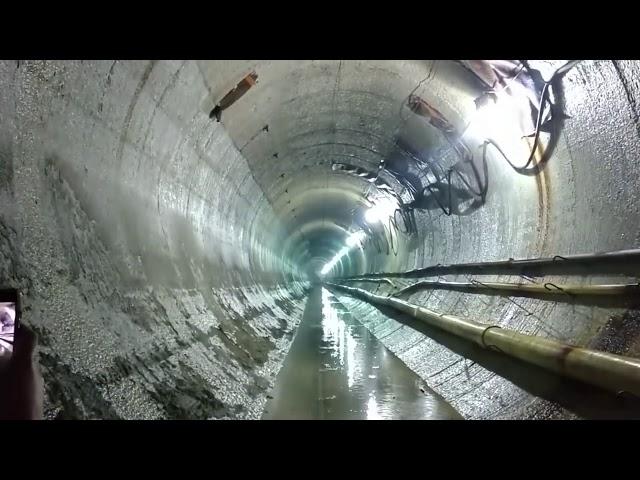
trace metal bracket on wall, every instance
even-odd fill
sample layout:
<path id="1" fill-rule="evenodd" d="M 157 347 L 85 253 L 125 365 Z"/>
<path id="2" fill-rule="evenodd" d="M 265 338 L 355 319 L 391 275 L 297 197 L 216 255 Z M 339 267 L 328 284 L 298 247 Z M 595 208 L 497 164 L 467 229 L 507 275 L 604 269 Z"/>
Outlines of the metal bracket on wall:
<path id="1" fill-rule="evenodd" d="M 209 114 L 209 118 L 215 118 L 219 123 L 221 120 L 221 116 L 222 112 L 231 106 L 247 93 L 247 91 L 257 83 L 258 76 L 255 71 L 253 71 L 247 75 L 219 101 Z"/>

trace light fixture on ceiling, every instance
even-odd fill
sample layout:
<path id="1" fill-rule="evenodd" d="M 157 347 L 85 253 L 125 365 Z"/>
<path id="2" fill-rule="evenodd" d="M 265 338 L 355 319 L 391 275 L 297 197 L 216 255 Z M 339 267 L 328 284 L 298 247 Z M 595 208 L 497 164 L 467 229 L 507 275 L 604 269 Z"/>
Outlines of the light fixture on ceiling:
<path id="1" fill-rule="evenodd" d="M 364 217 L 369 224 L 373 224 L 381 222 L 384 222 L 393 217 L 396 211 L 399 207 L 396 201 L 390 198 L 384 197 L 374 202 L 371 208 L 366 211 Z"/>

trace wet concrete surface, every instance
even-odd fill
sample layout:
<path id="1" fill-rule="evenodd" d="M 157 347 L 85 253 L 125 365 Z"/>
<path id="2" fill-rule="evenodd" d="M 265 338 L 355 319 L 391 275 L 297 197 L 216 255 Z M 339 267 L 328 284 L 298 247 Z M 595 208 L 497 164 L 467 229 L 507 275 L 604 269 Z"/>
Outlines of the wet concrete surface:
<path id="1" fill-rule="evenodd" d="M 303 319 L 265 408 L 262 419 L 327 419 L 336 420 L 351 419 L 355 420 L 376 419 L 463 419 L 454 409 L 427 387 L 421 379 L 379 341 L 326 289 L 315 287 L 310 292 Z"/>
<path id="2" fill-rule="evenodd" d="M 0 61 L 0 285 L 21 289 L 25 299 L 23 321 L 39 335 L 40 364 L 46 384 L 45 413 L 46 418 L 124 418 L 147 419 L 189 416 L 255 418 L 262 416 L 266 392 L 288 349 L 302 312 L 288 313 L 283 305 L 295 306 L 308 264 L 306 243 L 352 224 L 353 209 L 362 207 L 362 178 L 331 170 L 333 158 L 376 172 L 381 158 L 415 151 L 439 173 L 459 162 L 442 135 L 403 106 L 413 88 L 460 129 L 469 124 L 476 110 L 472 101 L 482 93 L 454 61 Z M 362 272 L 402 271 L 431 265 L 608 251 L 640 246 L 640 169 L 636 168 L 639 149 L 640 61 L 585 61 L 562 78 L 563 99 L 555 105 L 568 116 L 553 155 L 538 176 L 517 175 L 494 148 L 487 153 L 488 187 L 485 203 L 475 211 L 445 215 L 439 208 L 415 211 L 416 234 L 386 250 L 372 244 L 362 251 Z M 437 341 L 421 341 L 408 329 L 386 332 L 390 324 L 343 300 L 366 327 L 468 418 L 549 418 L 534 394 L 550 388 L 529 389 L 530 377 L 514 383 L 499 358 L 484 364 L 460 361 L 460 355 Z M 565 302 L 473 296 L 459 292 L 427 291 L 413 295 L 410 300 L 434 310 L 473 318 L 583 346 L 591 343 L 637 355 L 639 343 L 626 339 L 636 331 L 632 320 L 622 318 L 624 311 Z M 256 68 L 261 82 L 228 111 L 222 124 L 208 118 L 212 107 L 241 77 Z M 525 161 L 530 146 L 510 132 L 504 144 L 516 149 L 513 162 Z M 593 277 L 584 283 L 614 283 L 614 278 Z M 223 409 L 202 390 L 207 389 L 228 407 Z M 553 275 L 544 282 L 568 282 L 569 278 Z M 484 157 L 473 145 L 474 162 Z M 469 170 L 470 185 L 480 189 Z M 282 305 L 272 305 L 280 291 Z M 469 281 L 456 275 L 447 281 Z M 168 387 L 182 393 L 167 395 Z M 454 186 L 464 185 L 456 175 Z"/>

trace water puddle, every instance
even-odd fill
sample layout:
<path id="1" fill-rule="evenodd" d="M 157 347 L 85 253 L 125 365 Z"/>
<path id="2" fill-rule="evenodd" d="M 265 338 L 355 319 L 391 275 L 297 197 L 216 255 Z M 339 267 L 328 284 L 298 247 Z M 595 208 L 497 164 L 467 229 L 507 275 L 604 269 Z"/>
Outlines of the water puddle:
<path id="1" fill-rule="evenodd" d="M 289 353 L 276 380 L 276 384 L 265 407 L 263 419 L 460 419 L 460 415 L 442 399 L 425 386 L 423 381 L 372 335 L 346 309 L 328 290 L 317 287 L 310 292 L 303 318 Z"/>

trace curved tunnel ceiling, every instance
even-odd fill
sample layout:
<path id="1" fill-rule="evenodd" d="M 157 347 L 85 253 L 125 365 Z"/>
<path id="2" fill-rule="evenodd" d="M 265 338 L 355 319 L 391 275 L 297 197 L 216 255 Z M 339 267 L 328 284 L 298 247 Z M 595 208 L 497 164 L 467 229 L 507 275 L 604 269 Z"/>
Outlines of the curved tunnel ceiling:
<path id="1" fill-rule="evenodd" d="M 255 179 L 288 233 L 317 246 L 298 253 L 301 257 L 288 259 L 297 264 L 307 265 L 312 256 L 321 256 L 328 261 L 340 249 L 339 232 L 353 232 L 361 229 L 362 217 L 369 203 L 364 195 L 377 192 L 368 182 L 331 170 L 332 163 L 343 163 L 375 173 L 381 161 L 394 155 L 407 155 L 406 145 L 425 158 L 446 144 L 445 138 L 438 130 L 414 115 L 406 106 L 407 94 L 413 90 L 424 96 L 455 125 L 463 129 L 466 114 L 474 106 L 473 101 L 481 92 L 469 72 L 453 62 L 419 61 L 406 62 L 388 61 L 326 61 L 251 63 L 236 70 L 236 80 L 255 70 L 258 83 L 224 113 L 221 122 L 248 163 Z M 370 269 L 395 268 L 406 262 L 404 249 L 393 245 L 400 253 L 392 259 L 385 255 L 381 258 L 370 248 L 364 264 L 357 262 L 346 271 L 361 273 Z M 203 75 L 216 82 L 215 64 L 202 63 Z M 322 237 L 336 231 L 335 242 L 323 242 Z M 232 78 L 222 84 L 234 83 Z M 297 230 L 305 234 L 296 236 Z"/>
<path id="2" fill-rule="evenodd" d="M 484 91 L 473 74 L 456 61 L 272 61 L 0 62 L 0 150 L 3 172 L 0 191 L 12 206 L 0 216 L 0 279 L 25 291 L 29 313 L 25 320 L 41 338 L 49 416 L 104 418 L 257 418 L 301 317 L 308 281 L 341 251 L 354 231 L 366 230 L 366 240 L 350 249 L 330 275 L 408 270 L 438 263 L 472 262 L 624 249 L 640 246 L 640 214 L 637 111 L 638 62 L 585 61 L 566 75 L 557 99 L 567 116 L 547 164 L 535 175 L 516 173 L 492 147 L 482 156 L 486 131 L 495 136 L 510 159 L 526 159 L 532 140 L 524 138 L 531 123 L 529 116 L 501 112 L 500 121 L 480 119 L 475 101 Z M 537 390 L 482 365 L 381 314 L 371 306 L 345 297 L 344 304 L 366 324 L 367 328 L 467 418 L 567 418 L 573 412 L 540 399 Z M 607 331 L 626 336 L 625 310 L 522 299 L 517 302 L 456 292 L 418 292 L 411 300 L 439 311 L 475 317 L 505 327 L 580 345 L 607 345 Z M 417 185 L 441 181 L 455 164 L 471 188 L 456 180 L 455 205 L 441 205 L 446 195 L 429 195 L 415 211 L 415 231 L 386 236 L 383 224 L 365 221 L 366 211 L 393 198 L 356 171 L 377 172 L 382 159 L 398 171 L 412 163 L 417 157 L 422 168 L 401 173 Z M 411 94 L 438 110 L 462 139 L 472 161 L 463 163 L 441 130 L 407 107 Z M 216 118 L 209 115 L 220 100 L 252 71 L 258 81 Z M 387 170 L 378 177 L 407 202 L 410 196 Z M 532 62 L 547 78 L 563 61 Z M 637 336 L 631 335 L 625 354 L 640 354 Z M 606 282 L 611 277 L 595 276 L 581 282 Z M 331 168 L 335 163 L 348 165 L 353 171 Z"/>

